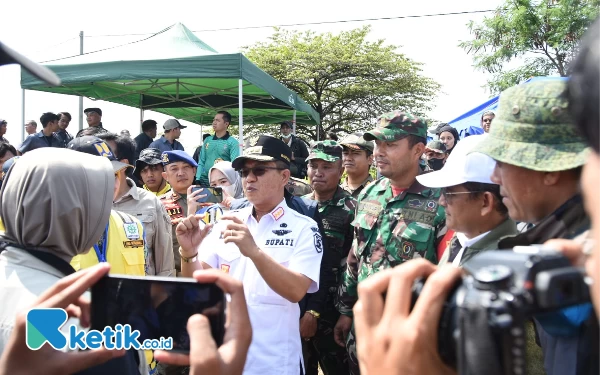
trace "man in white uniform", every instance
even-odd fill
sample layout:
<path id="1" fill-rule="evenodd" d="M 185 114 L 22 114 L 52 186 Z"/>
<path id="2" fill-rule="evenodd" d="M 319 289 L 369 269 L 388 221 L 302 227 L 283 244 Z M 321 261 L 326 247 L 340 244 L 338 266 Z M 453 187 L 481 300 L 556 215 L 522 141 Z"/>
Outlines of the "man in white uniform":
<path id="1" fill-rule="evenodd" d="M 319 287 L 319 276 L 323 247 L 322 239 L 315 222 L 289 208 L 284 200 L 284 189 L 290 177 L 291 150 L 282 141 L 270 136 L 261 136 L 254 146 L 247 148 L 243 155 L 234 160 L 233 167 L 240 172 L 245 195 L 252 205 L 224 216 L 213 228 L 199 223 L 200 216 L 189 216 L 178 225 L 176 231 L 180 246 L 182 276 L 191 276 L 196 269 L 216 268 L 228 273 L 243 283 L 253 331 L 253 337 L 243 374 L 274 375 L 292 375 L 303 374 L 301 342 L 299 331 L 299 302 L 306 293 L 315 293 Z"/>

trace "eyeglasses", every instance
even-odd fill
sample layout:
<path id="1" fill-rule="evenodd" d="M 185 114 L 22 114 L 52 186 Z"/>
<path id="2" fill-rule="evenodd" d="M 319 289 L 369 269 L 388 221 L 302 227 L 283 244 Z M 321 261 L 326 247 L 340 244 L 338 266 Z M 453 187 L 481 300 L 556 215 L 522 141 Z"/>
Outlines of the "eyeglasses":
<path id="1" fill-rule="evenodd" d="M 491 123 L 492 121 L 492 119 L 483 119 L 482 121 L 485 123 Z"/>
<path id="2" fill-rule="evenodd" d="M 259 167 L 249 168 L 242 168 L 238 170 L 238 172 L 242 178 L 247 178 L 251 172 L 254 176 L 259 177 L 263 176 L 268 170 L 283 170 L 283 168 L 276 167 L 258 166 Z"/>
<path id="3" fill-rule="evenodd" d="M 441 193 L 448 202 L 449 202 L 453 199 L 455 195 L 466 194 L 480 193 L 484 191 L 475 191 L 455 192 L 449 192 L 445 189 L 447 188 L 442 188 L 441 191 Z"/>

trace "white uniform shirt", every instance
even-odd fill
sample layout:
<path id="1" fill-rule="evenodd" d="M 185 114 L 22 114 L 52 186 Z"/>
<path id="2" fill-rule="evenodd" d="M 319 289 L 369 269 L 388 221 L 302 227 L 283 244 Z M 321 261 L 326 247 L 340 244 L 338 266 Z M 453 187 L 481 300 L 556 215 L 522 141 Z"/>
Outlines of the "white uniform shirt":
<path id="1" fill-rule="evenodd" d="M 466 248 L 476 243 L 481 239 L 487 235 L 491 231 L 488 231 L 473 238 L 469 239 L 462 233 L 457 233 L 456 236 L 458 240 L 461 245 L 461 249 L 453 261 L 453 266 L 458 267 L 460 266 L 460 262 L 462 258 L 464 252 Z"/>
<path id="2" fill-rule="evenodd" d="M 299 375 L 302 361 L 302 352 L 299 328 L 300 313 L 298 303 L 292 303 L 272 290 L 264 280 L 251 260 L 241 254 L 237 246 L 232 243 L 224 244 L 220 234 L 226 229 L 227 221 L 219 221 L 199 247 L 199 259 L 214 268 L 226 272 L 243 283 L 253 332 L 252 342 L 250 346 L 243 374 L 272 375 Z M 312 280 L 308 293 L 318 292 L 320 268 L 323 248 L 322 239 L 316 223 L 310 218 L 300 214 L 289 208 L 283 200 L 277 207 L 258 222 L 252 215 L 252 205 L 234 213 L 247 224 L 257 246 L 266 254 L 285 267 L 306 276 Z"/>

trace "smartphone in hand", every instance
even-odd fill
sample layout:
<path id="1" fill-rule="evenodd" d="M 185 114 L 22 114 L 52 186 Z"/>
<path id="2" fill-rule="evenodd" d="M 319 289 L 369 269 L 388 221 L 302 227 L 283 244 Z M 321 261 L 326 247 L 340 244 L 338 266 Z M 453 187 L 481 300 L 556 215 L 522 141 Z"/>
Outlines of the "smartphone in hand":
<path id="1" fill-rule="evenodd" d="M 132 329 L 140 332 L 139 340 L 140 344 L 149 339 L 173 338 L 172 351 L 189 353 L 190 341 L 186 327 L 189 317 L 195 314 L 203 314 L 209 319 L 212 335 L 218 347 L 222 344 L 225 331 L 225 313 L 226 301 L 224 292 L 214 283 L 204 284 L 191 279 L 149 276 L 143 277 L 121 275 L 117 276 L 107 275 L 96 283 L 91 289 L 91 329 L 102 331 L 108 326 L 116 330 L 114 326 L 129 324 Z"/>
<path id="2" fill-rule="evenodd" d="M 192 189 L 192 193 L 201 189 L 204 190 L 199 194 L 207 196 L 197 199 L 197 203 L 221 203 L 223 200 L 223 193 L 221 188 L 216 187 L 212 187 L 194 186 Z"/>

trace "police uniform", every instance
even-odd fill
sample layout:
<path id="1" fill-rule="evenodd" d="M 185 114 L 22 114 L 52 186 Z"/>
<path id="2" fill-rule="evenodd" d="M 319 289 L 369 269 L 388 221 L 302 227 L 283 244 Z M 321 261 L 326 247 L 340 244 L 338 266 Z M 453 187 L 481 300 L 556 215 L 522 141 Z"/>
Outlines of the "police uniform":
<path id="1" fill-rule="evenodd" d="M 172 234 L 175 268 L 178 275 L 181 271 L 181 260 L 179 252 L 179 244 L 176 235 L 176 227 L 179 222 L 188 215 L 187 196 L 171 190 L 158 198 L 164 206 L 171 220 L 172 228 Z M 173 151 L 164 151 L 161 156 L 163 166 L 176 162 L 185 162 L 191 165 L 192 167 L 197 168 L 198 164 L 184 151 L 177 150 Z"/>
<path id="2" fill-rule="evenodd" d="M 416 179 L 409 188 L 394 196 L 390 179 L 382 178 L 370 184 L 358 198 L 356 216 L 352 224 L 355 229 L 355 238 L 348 257 L 348 265 L 338 292 L 337 307 L 341 314 L 352 316 L 352 308 L 357 298 L 357 284 L 380 270 L 394 267 L 412 258 L 426 258 L 436 265 L 437 261 L 436 247 L 446 231 L 444 208 L 439 205 L 440 190 L 423 187 Z M 373 130 L 364 134 L 366 140 L 378 139 L 390 141 L 398 140 L 412 134 L 426 139 L 426 125 L 422 120 L 409 114 L 396 111 L 381 116 L 378 126 Z M 351 374 L 359 374 L 353 329 L 348 336 L 347 344 Z"/>
<path id="3" fill-rule="evenodd" d="M 243 374 L 272 375 L 296 375 L 303 372 L 302 353 L 299 325 L 300 308 L 298 303 L 291 302 L 271 289 L 250 258 L 245 257 L 234 243 L 225 244 L 221 235 L 226 229 L 227 221 L 219 221 L 200 246 L 198 258 L 212 267 L 226 272 L 243 283 L 247 305 L 253 331 L 253 335 Z M 323 241 L 316 222 L 308 217 L 300 214 L 288 207 L 282 191 L 282 200 L 272 210 L 257 221 L 253 215 L 254 206 L 250 205 L 238 211 L 230 211 L 246 224 L 255 242 L 262 252 L 284 267 L 308 277 L 311 281 L 307 293 L 318 292 L 320 268 L 323 251 Z M 240 169 L 246 159 L 266 162 L 278 160 L 290 165 L 291 151 L 282 141 L 270 136 L 261 136 L 255 145 L 246 149 L 244 155 L 236 158 L 232 164 L 235 169 Z"/>
<path id="4" fill-rule="evenodd" d="M 337 289 L 346 266 L 346 259 L 352 244 L 353 234 L 352 223 L 356 206 L 356 200 L 339 185 L 330 200 L 318 202 L 318 208 L 326 238 L 322 264 L 330 267 L 321 270 L 321 290 L 327 287 L 323 311 L 307 311 L 317 318 L 317 330 L 314 336 L 308 341 L 303 341 L 303 353 L 307 375 L 317 375 L 320 367 L 324 375 L 341 374 L 348 374 L 348 358 L 347 351 L 336 343 L 334 337 L 334 328 L 339 318 L 340 314 L 335 307 L 334 301 L 337 293 Z M 342 158 L 342 147 L 334 141 L 328 140 L 313 144 L 307 162 L 313 159 L 319 159 L 333 163 Z M 317 200 L 314 192 L 303 197 L 313 200 Z"/>

